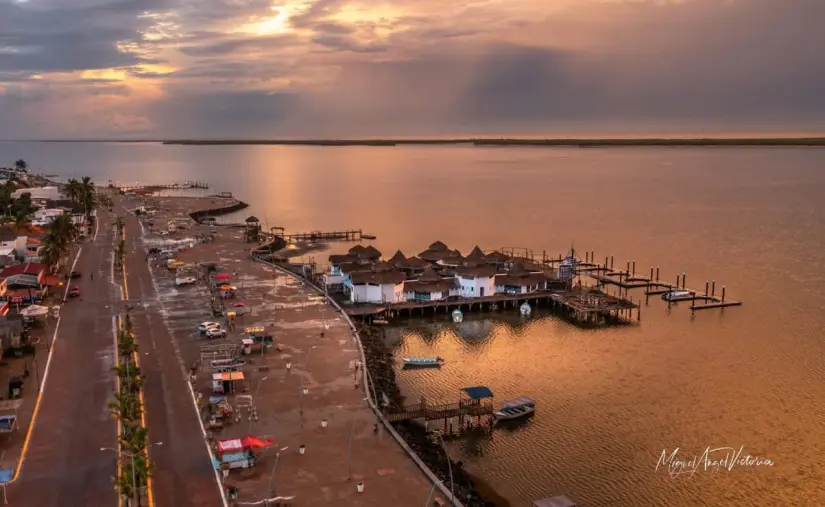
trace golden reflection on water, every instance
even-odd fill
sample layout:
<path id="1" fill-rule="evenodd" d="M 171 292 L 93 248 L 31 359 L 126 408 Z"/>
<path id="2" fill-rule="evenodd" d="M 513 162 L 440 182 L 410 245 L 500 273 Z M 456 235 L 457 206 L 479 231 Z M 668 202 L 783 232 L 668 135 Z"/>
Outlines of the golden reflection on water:
<path id="1" fill-rule="evenodd" d="M 534 318 L 522 325 L 518 315 L 457 335 L 446 313 L 415 323 L 409 334 L 387 331 L 399 345 L 398 355 L 440 355 L 448 360 L 441 370 L 398 371 L 402 390 L 411 397 L 455 399 L 459 387 L 489 384 L 499 401 L 526 394 L 538 400 L 537 415 L 525 425 L 495 432 L 493 439 L 451 444 L 451 453 L 517 505 L 527 505 L 533 499 L 564 493 L 587 506 L 770 506 L 825 505 L 825 424 L 825 354 L 823 350 L 825 304 L 825 150 L 764 148 L 663 148 L 581 149 L 437 147 L 347 148 L 262 146 L 210 147 L 30 143 L 5 147 L 6 151 L 50 172 L 156 183 L 202 179 L 252 204 L 239 218 L 252 215 L 295 232 L 359 227 L 379 238 L 372 243 L 389 257 L 397 248 L 412 256 L 437 239 L 466 253 L 473 247 L 521 246 L 558 255 L 574 243 L 578 250 L 595 250 L 597 260 L 612 254 L 618 267 L 633 259 L 642 273 L 657 265 L 666 281 L 686 270 L 688 286 L 699 288 L 709 279 L 726 286 L 730 297 L 744 300 L 744 307 L 691 314 L 683 304 L 668 311 L 657 297 L 643 308 L 640 326 L 585 331 L 553 318 Z M 663 448 L 699 453 L 709 446 L 740 446 L 776 461 L 776 467 L 699 473 L 690 478 L 671 478 L 654 468 Z M 467 325 L 480 316 L 467 313 Z"/>

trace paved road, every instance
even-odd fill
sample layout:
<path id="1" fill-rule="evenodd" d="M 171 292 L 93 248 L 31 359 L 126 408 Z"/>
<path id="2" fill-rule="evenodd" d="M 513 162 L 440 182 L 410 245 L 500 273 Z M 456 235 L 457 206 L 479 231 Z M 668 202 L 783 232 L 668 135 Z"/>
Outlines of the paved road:
<path id="1" fill-rule="evenodd" d="M 141 230 L 137 217 L 118 209 L 126 224 L 127 238 L 127 276 L 129 299 L 142 301 L 143 311 L 135 311 L 132 317 L 140 351 L 141 370 L 145 376 L 144 395 L 147 425 L 151 442 L 163 441 L 163 446 L 150 448 L 150 456 L 156 466 L 153 484 L 155 504 L 159 507 L 221 507 L 222 503 L 189 390 L 187 376 L 178 358 L 177 351 L 163 318 L 140 236 Z"/>
<path id="2" fill-rule="evenodd" d="M 120 290 L 110 283 L 111 264 L 114 230 L 112 216 L 103 211 L 100 217 L 99 231 L 95 242 L 88 240 L 84 243 L 76 268 L 84 275 L 81 279 L 71 282 L 81 288 L 84 301 L 72 300 L 63 305 L 57 339 L 39 412 L 19 478 L 9 489 L 10 504 L 31 507 L 65 507 L 116 506 L 117 498 L 112 479 L 116 472 L 116 457 L 114 453 L 100 451 L 100 447 L 113 447 L 116 443 L 116 423 L 108 413 L 107 406 L 115 389 L 112 303 L 120 298 Z M 27 385 L 27 396 L 35 396 L 35 387 Z M 88 277 L 93 271 L 96 275 L 93 281 Z"/>

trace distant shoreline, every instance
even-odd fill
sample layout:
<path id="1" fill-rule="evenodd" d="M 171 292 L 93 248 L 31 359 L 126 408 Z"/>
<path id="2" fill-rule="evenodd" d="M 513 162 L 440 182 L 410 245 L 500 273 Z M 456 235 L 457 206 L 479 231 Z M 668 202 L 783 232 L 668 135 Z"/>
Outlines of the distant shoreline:
<path id="1" fill-rule="evenodd" d="M 447 145 L 470 144 L 476 146 L 503 146 L 554 147 L 621 147 L 644 146 L 652 147 L 663 146 L 684 147 L 743 146 L 766 147 L 825 147 L 825 137 L 806 137 L 784 138 L 635 138 L 631 139 L 603 138 L 552 138 L 542 139 L 508 138 L 400 139 L 347 139 L 259 140 L 62 140 L 42 140 L 37 142 L 93 142 L 116 143 L 160 143 L 167 145 L 212 146 L 249 145 L 324 146 L 355 146 L 388 147 L 403 145 Z"/>

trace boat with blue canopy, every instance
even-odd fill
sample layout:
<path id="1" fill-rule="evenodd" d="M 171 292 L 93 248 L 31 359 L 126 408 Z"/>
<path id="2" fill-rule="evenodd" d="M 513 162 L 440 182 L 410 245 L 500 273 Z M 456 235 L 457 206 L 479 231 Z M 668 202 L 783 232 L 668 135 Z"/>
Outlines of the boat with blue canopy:
<path id="1" fill-rule="evenodd" d="M 410 358 L 403 358 L 404 366 L 407 367 L 440 367 L 444 362 L 443 358 L 437 357 L 414 357 Z"/>
<path id="2" fill-rule="evenodd" d="M 504 403 L 500 409 L 495 411 L 493 415 L 498 420 L 509 420 L 516 419 L 528 416 L 534 413 L 536 405 L 536 402 L 532 399 L 528 397 L 521 397 L 515 399 L 509 400 Z"/>

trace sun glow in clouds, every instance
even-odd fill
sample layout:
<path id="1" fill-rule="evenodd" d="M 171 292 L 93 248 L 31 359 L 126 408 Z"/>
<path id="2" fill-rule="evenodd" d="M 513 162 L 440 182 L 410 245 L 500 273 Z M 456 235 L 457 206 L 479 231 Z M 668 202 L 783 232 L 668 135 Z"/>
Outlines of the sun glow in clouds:
<path id="1" fill-rule="evenodd" d="M 285 3 L 287 4 L 273 5 L 270 9 L 275 13 L 275 17 L 263 18 L 256 18 L 256 21 L 242 26 L 240 31 L 260 35 L 279 34 L 289 32 L 291 29 L 288 22 L 290 17 L 303 11 L 309 7 L 304 3 Z"/>

